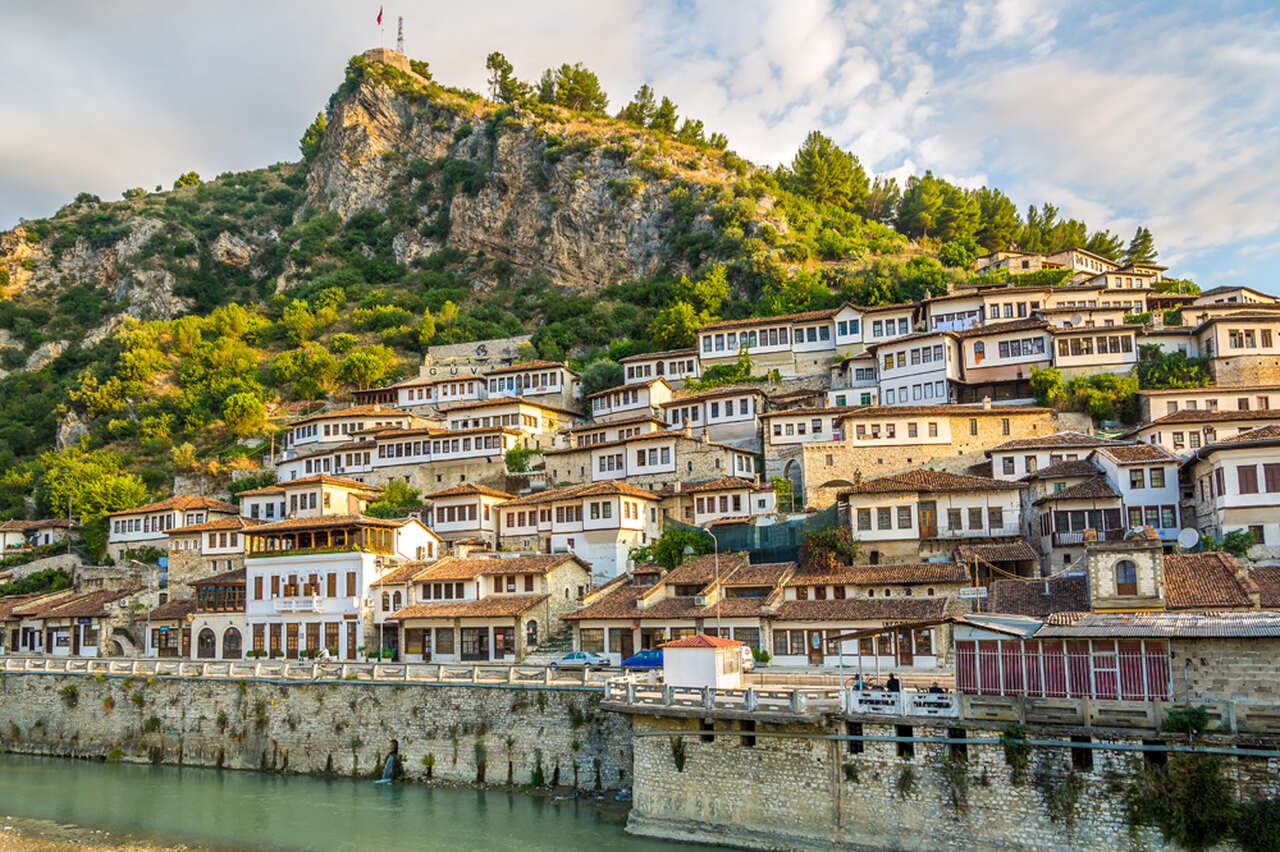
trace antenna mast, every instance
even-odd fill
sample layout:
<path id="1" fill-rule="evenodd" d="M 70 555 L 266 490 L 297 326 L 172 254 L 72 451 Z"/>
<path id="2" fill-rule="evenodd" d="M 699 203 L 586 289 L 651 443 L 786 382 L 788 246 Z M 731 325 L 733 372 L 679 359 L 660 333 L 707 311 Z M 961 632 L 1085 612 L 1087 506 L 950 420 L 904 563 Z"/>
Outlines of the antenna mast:
<path id="1" fill-rule="evenodd" d="M 397 51 L 404 54 L 403 16 L 399 16 L 398 19 L 397 45 L 396 47 Z"/>

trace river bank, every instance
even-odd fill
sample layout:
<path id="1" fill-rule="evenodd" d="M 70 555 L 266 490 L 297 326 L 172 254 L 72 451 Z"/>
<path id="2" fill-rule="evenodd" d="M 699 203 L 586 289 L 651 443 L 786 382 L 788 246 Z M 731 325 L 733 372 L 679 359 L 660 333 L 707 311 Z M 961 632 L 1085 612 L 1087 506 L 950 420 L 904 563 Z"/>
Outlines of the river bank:
<path id="1" fill-rule="evenodd" d="M 108 849 L 120 852 L 218 852 L 211 847 L 188 845 L 171 845 L 159 843 L 132 833 L 91 828 L 86 826 L 62 823 L 51 820 L 4 816 L 0 821 L 0 852 L 79 852 Z"/>

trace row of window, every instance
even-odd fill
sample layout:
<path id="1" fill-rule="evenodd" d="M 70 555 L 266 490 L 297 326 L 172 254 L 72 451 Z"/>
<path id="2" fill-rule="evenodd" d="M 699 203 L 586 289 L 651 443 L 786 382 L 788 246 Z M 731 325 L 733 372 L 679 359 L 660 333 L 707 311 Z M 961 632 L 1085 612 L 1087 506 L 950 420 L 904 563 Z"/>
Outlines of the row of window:
<path id="1" fill-rule="evenodd" d="M 875 530 L 895 530 L 894 520 L 896 515 L 896 528 L 900 530 L 909 530 L 914 528 L 914 514 L 910 505 L 894 507 L 879 507 L 874 510 Z M 966 510 L 952 508 L 947 510 L 947 528 L 979 530 L 983 529 L 984 512 L 982 508 L 970 508 Z M 986 510 L 987 528 L 993 531 L 1004 529 L 1003 508 L 993 507 Z M 872 524 L 873 510 L 869 508 L 857 508 L 856 513 L 856 530 L 861 531 L 869 531 L 873 529 Z M 968 525 L 963 524 L 967 513 Z"/>
<path id="2" fill-rule="evenodd" d="M 1058 356 L 1083 356 L 1095 354 L 1108 354 L 1131 353 L 1133 349 L 1133 336 L 1097 336 L 1095 350 L 1095 338 L 1089 337 L 1075 337 L 1058 340 Z"/>
<path id="3" fill-rule="evenodd" d="M 1251 402 L 1249 397 L 1236 397 L 1236 410 L 1246 411 L 1251 410 Z M 1270 397 L 1266 395 L 1258 395 L 1256 399 L 1257 410 L 1270 410 Z M 1219 411 L 1219 401 L 1215 399 L 1208 399 L 1204 401 L 1204 411 Z M 1179 411 L 1179 403 L 1173 400 L 1166 402 L 1166 414 L 1171 414 Z M 1186 403 L 1186 410 L 1198 410 L 1198 400 L 1188 399 Z"/>
<path id="4" fill-rule="evenodd" d="M 484 521 L 490 521 L 490 505 L 486 504 L 479 508 L 474 504 L 455 506 L 438 506 L 435 510 L 436 524 L 465 522 L 469 521 L 474 522 L 482 515 Z"/>
<path id="5" fill-rule="evenodd" d="M 796 435 L 804 436 L 808 430 L 817 438 L 824 433 L 824 424 L 822 418 L 813 418 L 807 423 L 803 421 L 797 422 L 779 423 L 775 421 L 773 425 L 773 437 L 792 436 Z M 830 430 L 834 438 L 838 435 L 837 423 L 839 419 L 832 417 L 830 421 Z"/>
<path id="6" fill-rule="evenodd" d="M 624 390 L 626 389 L 593 399 L 593 409 L 598 411 L 604 409 L 617 408 L 628 405 L 639 405 L 639 389 Z"/>
<path id="7" fill-rule="evenodd" d="M 1129 472 L 1129 485 L 1130 489 L 1155 488 L 1163 488 L 1165 484 L 1166 470 L 1162 467 L 1150 468 L 1152 469 L 1132 468 Z"/>
<path id="8" fill-rule="evenodd" d="M 698 514 L 716 513 L 718 504 L 718 513 L 723 514 L 731 511 L 736 514 L 740 514 L 743 510 L 742 495 L 737 494 L 725 495 L 702 497 L 695 497 L 695 509 Z"/>
<path id="9" fill-rule="evenodd" d="M 527 373 L 521 373 L 489 379 L 489 390 L 494 393 L 509 390 L 513 391 L 531 388 L 553 388 L 559 385 L 559 371 L 548 371 L 550 372 Z"/>
<path id="10" fill-rule="evenodd" d="M 1229 346 L 1231 349 L 1252 348 L 1272 348 L 1272 333 L 1270 329 L 1259 329 L 1256 334 L 1254 329 L 1228 329 Z"/>
<path id="11" fill-rule="evenodd" d="M 270 597 L 323 596 L 334 598 L 338 597 L 339 576 L 336 572 L 323 575 L 314 573 L 304 576 L 295 574 L 283 575 L 271 575 L 269 579 Z M 356 572 L 350 571 L 345 574 L 345 597 L 355 597 L 358 593 Z M 264 576 L 257 575 L 253 577 L 253 600 L 264 600 Z"/>
<path id="12" fill-rule="evenodd" d="M 855 428 L 855 436 L 859 441 L 869 437 L 874 440 L 881 437 L 881 424 L 857 424 Z M 896 437 L 896 423 L 888 423 L 883 425 L 884 437 L 891 440 Z M 931 438 L 938 438 L 938 422 L 926 422 L 927 436 Z M 907 422 L 907 436 L 912 438 L 919 437 L 918 422 Z"/>
<path id="13" fill-rule="evenodd" d="M 536 430 L 539 426 L 539 418 L 535 415 L 521 413 L 457 419 L 450 422 L 449 428 L 454 431 L 473 428 L 485 428 L 501 426 L 521 426 Z M 543 418 L 542 425 L 543 431 L 554 431 L 556 427 L 555 418 Z"/>
<path id="14" fill-rule="evenodd" d="M 576 441 L 577 447 L 586 447 L 617 440 L 621 440 L 638 435 L 644 430 L 639 426 L 619 428 L 612 438 L 607 430 L 602 430 L 578 435 Z"/>
<path id="15" fill-rule="evenodd" d="M 917 365 L 937 362 L 941 363 L 944 359 L 944 348 L 942 344 L 932 346 L 916 347 L 909 350 L 910 364 Z M 886 353 L 882 360 L 884 370 L 888 371 L 893 369 L 906 367 L 908 362 L 908 351 L 904 350 L 896 353 Z"/>
<path id="16" fill-rule="evenodd" d="M 884 390 L 885 405 L 904 404 L 914 401 L 937 400 L 946 400 L 945 380 L 939 380 L 932 382 L 916 383 L 909 387 L 905 385 L 895 389 L 891 388 Z"/>
<path id="17" fill-rule="evenodd" d="M 649 378 L 653 376 L 661 377 L 667 375 L 677 378 L 683 378 L 697 373 L 696 361 L 691 358 L 664 362 L 660 361 L 653 363 L 634 364 L 626 366 L 626 379 L 631 380 Z"/>

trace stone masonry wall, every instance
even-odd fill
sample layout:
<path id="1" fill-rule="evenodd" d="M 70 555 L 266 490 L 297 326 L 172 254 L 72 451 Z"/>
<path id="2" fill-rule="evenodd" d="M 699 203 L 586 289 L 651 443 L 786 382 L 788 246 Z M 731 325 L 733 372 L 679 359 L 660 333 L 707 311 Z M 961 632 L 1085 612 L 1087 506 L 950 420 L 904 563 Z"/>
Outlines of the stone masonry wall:
<path id="1" fill-rule="evenodd" d="M 1280 383 L 1280 359 L 1251 355 L 1246 356 L 1220 357 L 1211 360 L 1211 369 L 1216 384 L 1223 386 L 1238 386 L 1263 385 Z"/>
<path id="2" fill-rule="evenodd" d="M 684 737 L 683 771 L 677 769 L 670 736 L 644 736 L 645 731 L 699 730 L 699 720 L 636 716 L 634 723 L 635 795 L 628 832 L 689 842 L 721 843 L 753 849 L 1056 850 L 1065 849 L 1166 848 L 1158 829 L 1143 826 L 1130 831 L 1123 793 L 1144 759 L 1128 752 L 1092 750 L 1092 768 L 1077 768 L 1078 787 L 1073 806 L 1050 817 L 1048 798 L 1063 802 L 1062 786 L 1072 774 L 1072 751 L 1059 748 L 1034 749 L 1025 781 L 1013 782 L 1001 745 L 967 745 L 964 757 L 953 756 L 947 744 L 915 743 L 912 756 L 900 756 L 897 742 L 868 742 L 855 754 L 846 741 L 758 737 L 754 746 L 744 745 L 738 737 Z M 1280 760 L 1242 758 L 1226 770 L 1243 798 L 1276 795 Z M 757 732 L 823 733 L 822 725 L 771 726 L 760 723 Z M 896 725 L 864 724 L 863 735 L 898 736 Z M 915 736 L 946 737 L 949 728 L 916 725 L 909 730 Z M 998 730 L 968 729 L 958 734 L 993 739 Z M 740 721 L 716 720 L 717 730 L 739 730 Z M 843 723 L 832 722 L 826 733 L 846 733 Z"/>
<path id="3" fill-rule="evenodd" d="M 345 775 L 380 773 L 392 739 L 398 740 L 405 775 L 415 780 L 425 779 L 424 755 L 434 755 L 433 779 L 458 784 L 477 783 L 477 758 L 483 755 L 487 784 L 528 784 L 539 754 L 547 783 L 551 783 L 559 766 L 559 783 L 595 789 L 598 759 L 600 783 L 605 789 L 632 785 L 629 726 L 622 717 L 597 710 L 601 692 L 595 688 L 440 685 L 351 682 L 279 682 L 167 677 L 146 679 L 32 673 L 0 675 L 0 735 L 7 750 L 26 753 L 103 757 L 118 748 L 124 760 Z"/>

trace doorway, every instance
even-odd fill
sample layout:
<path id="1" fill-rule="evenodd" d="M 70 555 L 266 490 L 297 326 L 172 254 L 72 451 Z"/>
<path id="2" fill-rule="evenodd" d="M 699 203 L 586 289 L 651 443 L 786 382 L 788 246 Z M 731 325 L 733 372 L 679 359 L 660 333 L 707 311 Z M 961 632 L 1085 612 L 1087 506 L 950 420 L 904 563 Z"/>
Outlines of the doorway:
<path id="1" fill-rule="evenodd" d="M 910 630 L 901 630 L 896 632 L 897 659 L 900 666 L 909 666 L 913 665 L 912 633 Z"/>
<path id="2" fill-rule="evenodd" d="M 935 501 L 920 501 L 918 509 L 920 533 L 921 538 L 931 538 L 937 536 L 937 510 Z"/>
<path id="3" fill-rule="evenodd" d="M 824 662 L 823 634 L 821 630 L 811 630 L 807 632 L 807 650 L 808 662 L 810 665 L 821 666 Z"/>

